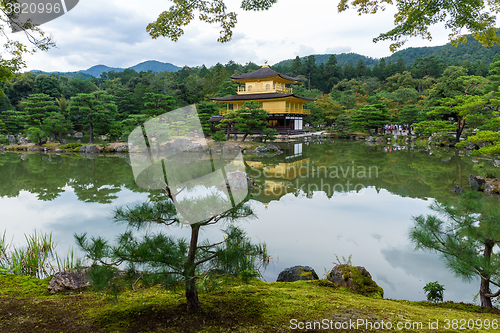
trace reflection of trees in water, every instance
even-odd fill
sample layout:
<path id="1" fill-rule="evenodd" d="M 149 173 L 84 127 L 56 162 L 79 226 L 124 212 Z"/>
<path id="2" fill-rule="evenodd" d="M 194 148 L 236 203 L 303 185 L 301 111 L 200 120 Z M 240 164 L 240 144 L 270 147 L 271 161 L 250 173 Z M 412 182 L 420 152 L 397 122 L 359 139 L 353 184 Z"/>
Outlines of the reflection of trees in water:
<path id="1" fill-rule="evenodd" d="M 330 198 L 335 192 L 347 192 L 347 181 L 351 192 L 356 185 L 385 190 L 404 197 L 444 199 L 450 197 L 452 187 L 456 184 L 468 187 L 467 176 L 473 172 L 471 158 L 467 156 L 460 156 L 455 149 L 432 149 L 432 152 L 422 149 L 388 150 L 381 146 L 368 146 L 361 142 L 337 141 L 333 143 L 313 144 L 302 144 L 302 152 L 294 156 L 294 144 L 279 145 L 285 150 L 285 154 L 268 157 L 245 156 L 245 169 L 255 181 L 257 188 L 254 192 L 255 198 L 263 203 L 278 199 L 287 193 L 302 194 L 311 197 L 315 191 L 323 191 Z M 136 186 L 130 167 L 124 158 L 119 158 L 115 155 L 109 156 L 96 155 L 91 159 L 83 158 L 79 155 L 29 154 L 7 153 L 0 155 L 0 197 L 17 197 L 22 190 L 36 194 L 39 200 L 52 200 L 62 194 L 67 186 L 73 188 L 79 200 L 88 202 L 111 203 L 123 187 L 135 192 L 148 192 Z M 157 196 L 154 191 L 150 191 L 150 199 L 154 201 Z M 266 174 L 256 172 L 263 169 L 273 171 Z M 366 177 L 359 173 L 365 167 Z M 284 168 L 284 174 L 280 175 L 278 168 Z M 352 173 L 353 165 L 355 169 L 354 177 Z M 371 177 L 368 172 L 372 166 Z M 373 171 L 375 166 L 378 175 Z"/>
<path id="2" fill-rule="evenodd" d="M 27 154 L 6 153 L 0 156 L 0 197 L 17 197 L 21 191 L 27 191 L 36 194 L 39 200 L 52 200 L 64 193 L 66 185 L 72 188 L 80 201 L 90 202 L 109 203 L 117 197 L 117 193 L 124 187 L 136 192 L 146 192 L 135 185 L 133 176 L 129 165 L 122 159 L 116 157 L 96 156 L 92 159 L 83 158 L 79 155 Z"/>
<path id="3" fill-rule="evenodd" d="M 314 192 L 322 191 L 330 198 L 336 192 L 358 191 L 368 187 L 373 187 L 378 190 L 383 189 L 403 197 L 444 199 L 451 196 L 451 190 L 454 185 L 468 186 L 467 178 L 469 174 L 473 172 L 471 158 L 459 155 L 458 151 L 453 149 L 434 149 L 430 151 L 423 149 L 402 149 L 398 150 L 393 147 L 390 151 L 382 146 L 369 146 L 359 142 L 340 141 L 329 143 L 304 145 L 302 156 L 287 161 L 286 155 L 281 155 L 271 159 L 261 159 L 251 158 L 246 165 L 257 166 L 261 173 L 255 171 L 252 173 L 259 188 L 256 199 L 265 203 L 275 200 L 288 193 L 293 193 L 297 196 L 303 194 L 311 198 Z M 306 166 L 300 166 L 307 169 L 307 177 L 298 172 L 298 176 L 292 179 L 274 174 L 264 174 L 264 170 L 279 167 L 291 169 L 297 161 L 303 162 L 307 161 Z M 292 174 L 289 169 L 287 175 Z"/>

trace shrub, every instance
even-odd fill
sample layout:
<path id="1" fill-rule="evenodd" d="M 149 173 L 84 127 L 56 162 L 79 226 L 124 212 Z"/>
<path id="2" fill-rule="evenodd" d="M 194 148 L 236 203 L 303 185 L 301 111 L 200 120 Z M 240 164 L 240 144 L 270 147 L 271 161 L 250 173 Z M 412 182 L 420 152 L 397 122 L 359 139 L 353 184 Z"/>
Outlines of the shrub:
<path id="1" fill-rule="evenodd" d="M 217 131 L 212 135 L 212 139 L 216 142 L 221 142 L 226 141 L 225 135 L 224 135 L 223 131 Z"/>
<path id="2" fill-rule="evenodd" d="M 68 150 L 66 149 L 71 149 L 76 150 L 74 149 L 78 149 L 83 145 L 80 143 L 70 143 L 63 145 L 59 146 L 59 149 Z"/>
<path id="3" fill-rule="evenodd" d="M 427 300 L 427 301 L 436 303 L 437 302 L 443 302 L 443 294 L 444 290 L 445 290 L 443 285 L 440 285 L 437 281 L 435 282 L 430 282 L 426 284 L 423 288 L 426 294 Z"/>

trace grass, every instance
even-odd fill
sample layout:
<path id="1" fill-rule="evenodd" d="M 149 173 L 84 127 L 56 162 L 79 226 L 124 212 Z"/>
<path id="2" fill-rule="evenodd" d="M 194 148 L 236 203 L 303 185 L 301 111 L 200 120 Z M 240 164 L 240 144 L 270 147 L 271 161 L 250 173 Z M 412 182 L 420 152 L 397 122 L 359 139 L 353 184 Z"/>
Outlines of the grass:
<path id="1" fill-rule="evenodd" d="M 60 257 L 55 251 L 56 243 L 52 241 L 52 233 L 37 233 L 36 231 L 31 235 L 24 234 L 27 246 L 21 248 L 8 244 L 5 239 L 6 233 L 4 232 L 0 239 L 0 273 L 11 273 L 17 275 L 31 276 L 37 278 L 43 278 L 62 270 L 74 268 L 79 265 L 79 260 L 74 256 L 74 252 L 70 249 L 65 258 Z"/>
<path id="2" fill-rule="evenodd" d="M 292 283 L 267 283 L 257 280 L 246 283 L 236 280 L 227 281 L 218 291 L 212 292 L 199 291 L 203 312 L 190 315 L 186 313 L 186 302 L 182 292 L 168 291 L 156 286 L 142 289 L 136 292 L 129 290 L 120 294 L 117 302 L 90 291 L 67 295 L 50 295 L 46 288 L 50 279 L 40 280 L 22 276 L 0 275 L 0 332 L 201 332 L 249 332 L 256 333 L 301 331 L 291 329 L 291 320 L 312 324 L 324 319 L 340 322 L 361 320 L 391 322 L 394 326 L 399 322 L 404 323 L 421 322 L 424 329 L 411 329 L 406 331 L 425 332 L 429 321 L 439 320 L 440 328 L 434 332 L 453 332 L 444 328 L 446 319 L 498 320 L 499 310 L 488 311 L 472 304 L 413 302 L 402 300 L 376 299 L 356 294 L 344 288 L 335 286 L 327 280 L 311 281 L 300 281 Z M 325 331 L 312 329 L 302 331 L 313 332 Z M 360 329 L 351 332 L 377 331 Z M 496 331 L 484 329 L 480 332 L 491 332 Z"/>

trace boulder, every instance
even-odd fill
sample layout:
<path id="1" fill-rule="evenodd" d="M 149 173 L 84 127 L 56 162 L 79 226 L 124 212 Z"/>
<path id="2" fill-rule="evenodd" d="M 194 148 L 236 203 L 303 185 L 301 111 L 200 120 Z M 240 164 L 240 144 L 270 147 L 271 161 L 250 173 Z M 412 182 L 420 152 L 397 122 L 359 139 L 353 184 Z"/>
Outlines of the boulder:
<path id="1" fill-rule="evenodd" d="M 186 150 L 189 152 L 200 152 L 204 150 L 203 146 L 199 143 L 194 142 L 196 143 L 191 143 L 191 144 L 187 146 Z"/>
<path id="2" fill-rule="evenodd" d="M 8 140 L 9 140 L 9 144 L 12 145 L 16 144 L 16 142 L 17 142 L 15 137 L 13 136 L 15 135 L 9 135 Z"/>
<path id="3" fill-rule="evenodd" d="M 86 147 L 88 146 L 81 146 L 78 151 L 81 153 L 86 153 Z"/>
<path id="4" fill-rule="evenodd" d="M 498 193 L 499 193 L 500 189 L 500 181 L 495 180 L 490 182 L 488 181 L 486 182 L 484 186 L 484 191 L 486 192 L 493 193 L 491 192 Z"/>
<path id="5" fill-rule="evenodd" d="M 175 148 L 176 149 L 181 150 L 185 150 L 192 142 L 190 139 L 186 138 L 176 138 L 173 143 Z"/>
<path id="6" fill-rule="evenodd" d="M 55 153 L 58 154 L 66 152 L 65 151 L 61 149 L 55 149 Z"/>
<path id="7" fill-rule="evenodd" d="M 476 146 L 474 143 L 470 142 L 465 146 L 465 149 L 469 150 L 473 150 L 477 147 Z"/>
<path id="8" fill-rule="evenodd" d="M 89 145 L 87 146 L 86 147 L 86 151 L 84 152 L 89 153 L 99 153 L 100 151 L 98 147 L 94 145 Z"/>
<path id="9" fill-rule="evenodd" d="M 372 278 L 369 272 L 363 266 L 354 266 L 346 264 L 341 265 L 336 265 L 327 275 L 328 280 L 340 286 L 348 288 L 359 294 L 381 298 L 383 298 L 384 290 L 378 286 Z"/>
<path id="10" fill-rule="evenodd" d="M 77 143 L 81 143 L 83 142 L 79 139 L 78 138 Z"/>
<path id="11" fill-rule="evenodd" d="M 469 187 L 470 185 L 471 189 L 482 190 L 484 189 L 484 186 L 486 182 L 485 178 L 481 176 L 477 176 L 477 177 L 471 174 L 470 174 L 468 179 L 469 181 Z"/>
<path id="12" fill-rule="evenodd" d="M 451 191 L 454 193 L 464 193 L 464 191 L 459 185 L 455 185 Z"/>
<path id="13" fill-rule="evenodd" d="M 48 286 L 48 291 L 52 294 L 59 292 L 69 292 L 78 290 L 84 288 L 91 286 L 86 280 L 86 270 L 72 270 L 70 271 L 64 271 L 56 273 L 51 280 Z"/>
<path id="14" fill-rule="evenodd" d="M 373 142 L 374 140 L 375 139 L 371 136 L 367 136 L 365 139 L 366 142 Z"/>
<path id="15" fill-rule="evenodd" d="M 375 140 L 376 143 L 384 143 L 387 141 L 382 137 L 377 137 Z"/>
<path id="16" fill-rule="evenodd" d="M 117 146 L 115 150 L 117 151 L 115 152 L 128 152 L 129 148 L 127 145 L 121 145 Z"/>
<path id="17" fill-rule="evenodd" d="M 243 149 L 237 144 L 233 144 L 235 145 L 230 145 L 228 146 L 230 150 L 240 151 Z"/>
<path id="18" fill-rule="evenodd" d="M 264 146 L 260 146 L 256 148 L 255 151 L 255 152 L 260 153 L 266 153 L 267 151 L 267 150 Z"/>
<path id="19" fill-rule="evenodd" d="M 67 139 L 61 139 L 60 144 L 63 145 L 68 144 L 68 143 Z"/>
<path id="20" fill-rule="evenodd" d="M 226 174 L 226 178 L 221 182 L 219 186 L 222 187 L 229 188 L 232 190 L 247 190 L 251 187 L 251 183 L 249 175 L 245 172 L 239 171 L 235 171 L 233 172 L 229 172 Z"/>
<path id="21" fill-rule="evenodd" d="M 296 266 L 287 268 L 280 273 L 276 281 L 277 282 L 292 282 L 300 280 L 319 280 L 318 276 L 314 270 L 314 269 L 308 266 Z"/>
<path id="22" fill-rule="evenodd" d="M 4 144 L 0 144 L 0 150 L 4 150 L 6 146 Z"/>
<path id="23" fill-rule="evenodd" d="M 75 138 L 82 138 L 83 136 L 83 132 L 76 132 L 74 135 Z"/>
<path id="24" fill-rule="evenodd" d="M 269 144 L 268 143 L 265 147 L 268 153 L 269 152 L 277 152 L 279 149 L 280 148 L 275 145 Z"/>

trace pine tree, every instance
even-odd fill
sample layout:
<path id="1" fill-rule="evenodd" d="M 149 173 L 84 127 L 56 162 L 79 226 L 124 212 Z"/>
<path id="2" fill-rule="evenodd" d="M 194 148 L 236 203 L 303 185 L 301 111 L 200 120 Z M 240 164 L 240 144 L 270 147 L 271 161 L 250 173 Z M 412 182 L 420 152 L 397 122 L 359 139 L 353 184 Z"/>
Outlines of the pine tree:
<path id="1" fill-rule="evenodd" d="M 500 61 L 496 61 L 498 62 L 491 63 L 489 69 L 488 75 L 487 78 L 488 82 L 485 84 L 484 89 L 484 93 L 494 92 L 498 92 L 498 90 L 500 86 Z"/>
<path id="2" fill-rule="evenodd" d="M 402 124 L 407 124 L 408 126 L 408 135 L 411 135 L 411 128 L 412 124 L 417 122 L 419 116 L 420 110 L 417 106 L 412 104 L 413 105 L 405 105 L 402 109 L 399 114 L 399 122 Z"/>
<path id="3" fill-rule="evenodd" d="M 241 109 L 237 110 L 237 116 L 235 126 L 237 130 L 244 133 L 244 135 L 240 142 L 243 142 L 249 134 L 252 135 L 256 131 L 261 131 L 265 129 L 268 125 L 266 119 L 268 114 L 266 110 L 261 109 L 261 104 L 252 100 L 251 102 L 246 102 L 243 104 Z"/>
<path id="4" fill-rule="evenodd" d="M 186 225 L 180 222 L 179 214 L 176 210 L 177 194 L 173 194 L 173 189 L 168 184 L 162 194 L 152 202 L 147 202 L 131 208 L 117 208 L 114 213 L 113 221 L 127 224 L 129 229 L 118 237 L 117 244 L 112 246 L 107 241 L 100 237 L 88 239 L 86 234 L 75 235 L 78 246 L 86 252 L 86 258 L 91 261 L 89 275 L 91 284 L 98 290 L 117 293 L 117 266 L 126 263 L 128 267 L 128 276 L 134 279 L 143 279 L 146 283 L 160 284 L 167 288 L 177 288 L 181 281 L 184 285 L 188 312 L 197 312 L 201 310 L 196 283 L 199 279 L 216 279 L 222 276 L 239 276 L 245 278 L 255 277 L 259 275 L 257 268 L 258 258 L 266 259 L 265 245 L 253 245 L 243 231 L 232 224 L 244 218 L 251 218 L 253 214 L 245 200 L 228 210 L 201 221 L 189 224 L 190 232 L 189 242 L 183 238 L 176 238 L 164 232 L 155 233 L 145 232 L 136 235 L 130 230 L 146 231 L 155 226 L 160 226 L 166 229 Z M 230 224 L 223 230 L 225 235 L 223 241 L 215 243 L 209 241 L 199 242 L 199 235 L 201 230 L 218 222 Z M 191 210 L 204 209 L 220 205 L 220 196 L 209 196 L 190 203 Z M 183 165 L 177 172 L 194 171 L 187 165 Z M 196 163 L 190 163 L 196 169 Z"/>
<path id="5" fill-rule="evenodd" d="M 409 239 L 415 244 L 416 249 L 436 251 L 447 261 L 447 266 L 458 276 L 470 282 L 476 275 L 481 279 L 479 293 L 482 307 L 492 308 L 492 299 L 500 294 L 500 289 L 492 294 L 490 290 L 490 283 L 500 288 L 500 254 L 493 249 L 500 241 L 500 208 L 496 205 L 487 205 L 482 193 L 475 191 L 469 191 L 462 195 L 458 203 L 454 204 L 436 202 L 429 207 L 438 214 L 414 217 L 415 226 L 409 231 Z"/>
<path id="6" fill-rule="evenodd" d="M 69 110 L 71 115 L 76 118 L 89 128 L 90 139 L 88 143 L 93 143 L 94 138 L 94 134 L 96 131 L 100 134 L 107 133 L 116 116 L 117 108 L 113 101 L 113 97 L 104 91 L 96 91 L 88 94 L 81 93 L 71 98 L 70 106 Z"/>
<path id="7" fill-rule="evenodd" d="M 373 129 L 377 130 L 385 125 L 390 119 L 387 108 L 382 104 L 373 104 L 371 105 L 366 105 L 356 111 L 356 114 L 352 118 L 352 125 L 354 129 L 365 129 L 370 135 L 372 134 L 371 130 Z"/>

